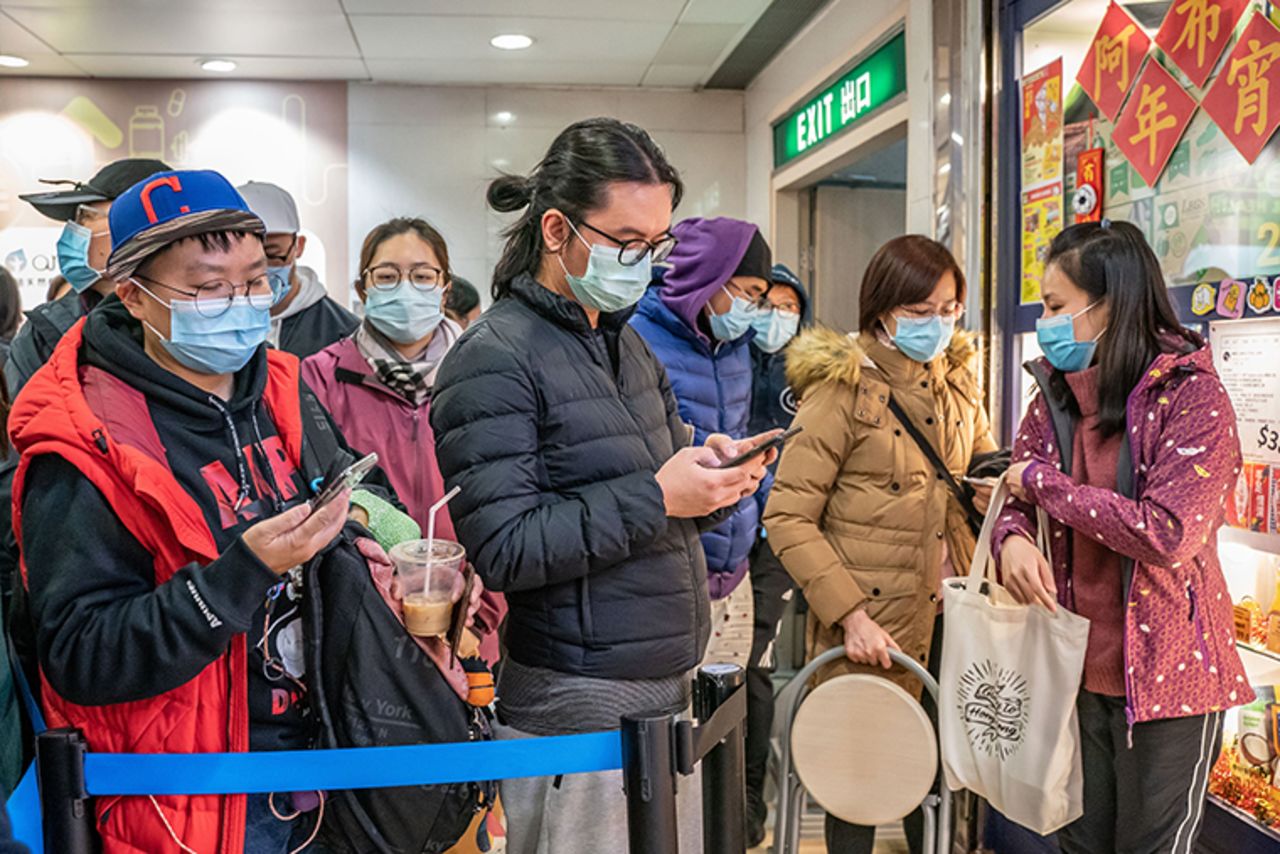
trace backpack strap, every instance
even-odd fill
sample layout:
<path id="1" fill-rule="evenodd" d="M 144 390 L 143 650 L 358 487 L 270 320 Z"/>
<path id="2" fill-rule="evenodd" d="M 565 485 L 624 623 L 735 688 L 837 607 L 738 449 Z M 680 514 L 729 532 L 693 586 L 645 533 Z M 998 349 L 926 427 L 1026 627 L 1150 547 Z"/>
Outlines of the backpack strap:
<path id="1" fill-rule="evenodd" d="M 917 445 L 955 497 L 964 512 L 971 531 L 976 537 L 981 530 L 984 517 L 977 509 L 968 493 L 954 477 L 930 442 L 910 419 L 891 393 L 888 397 L 888 407 Z"/>
<path id="2" fill-rule="evenodd" d="M 304 478 L 314 494 L 318 494 L 326 478 L 341 471 L 355 461 L 354 456 L 343 448 L 337 437 L 329 415 L 311 390 L 300 382 L 299 387 L 301 416 L 303 430 L 302 455 L 301 464 Z"/>

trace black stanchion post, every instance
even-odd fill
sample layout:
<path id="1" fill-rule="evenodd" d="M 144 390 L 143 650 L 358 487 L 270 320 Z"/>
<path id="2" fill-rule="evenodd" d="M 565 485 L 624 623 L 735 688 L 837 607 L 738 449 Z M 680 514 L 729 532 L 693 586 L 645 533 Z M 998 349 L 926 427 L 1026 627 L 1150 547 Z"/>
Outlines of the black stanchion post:
<path id="1" fill-rule="evenodd" d="M 629 854 L 678 854 L 674 728 L 674 715 L 657 717 L 623 717 L 621 724 L 623 760 L 624 788 L 627 804 Z"/>
<path id="2" fill-rule="evenodd" d="M 72 729 L 54 729 L 38 734 L 36 741 L 36 757 L 40 797 L 43 817 L 43 835 L 45 851 L 58 854 L 90 854 L 97 849 L 92 803 L 84 787 L 84 759 L 86 743 L 80 731 Z"/>
<path id="3" fill-rule="evenodd" d="M 744 854 L 746 849 L 745 828 L 745 720 L 743 720 L 718 744 L 707 753 L 702 761 L 703 815 L 704 854 Z M 735 691 L 745 690 L 745 670 L 738 665 L 712 664 L 700 669 L 695 686 L 694 697 L 695 713 L 700 722 L 705 723 Z"/>

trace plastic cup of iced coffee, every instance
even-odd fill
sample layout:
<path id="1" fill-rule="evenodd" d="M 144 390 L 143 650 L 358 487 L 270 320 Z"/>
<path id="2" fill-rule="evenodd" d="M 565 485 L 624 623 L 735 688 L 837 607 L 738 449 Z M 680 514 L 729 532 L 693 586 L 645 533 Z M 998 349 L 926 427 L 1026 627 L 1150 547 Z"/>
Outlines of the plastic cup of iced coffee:
<path id="1" fill-rule="evenodd" d="M 402 542 L 392 548 L 389 555 L 395 566 L 403 595 L 402 604 L 406 629 L 413 635 L 422 637 L 443 636 L 449 631 L 453 606 L 462 595 L 464 584 L 462 571 L 465 559 L 465 548 L 453 541 L 420 539 Z"/>

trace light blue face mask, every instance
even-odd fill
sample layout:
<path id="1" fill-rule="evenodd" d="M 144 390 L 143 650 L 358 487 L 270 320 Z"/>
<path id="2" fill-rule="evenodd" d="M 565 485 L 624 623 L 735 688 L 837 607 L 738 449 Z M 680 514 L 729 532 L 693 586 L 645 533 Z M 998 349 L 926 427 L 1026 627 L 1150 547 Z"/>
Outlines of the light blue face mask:
<path id="1" fill-rule="evenodd" d="M 1098 339 L 1102 333 L 1092 340 L 1083 342 L 1075 340 L 1074 320 L 1088 312 L 1099 303 L 1095 302 L 1074 315 L 1061 315 L 1049 318 L 1036 319 L 1037 341 L 1046 358 L 1055 368 L 1066 373 L 1078 372 L 1088 367 L 1092 362 L 1096 352 Z"/>
<path id="2" fill-rule="evenodd" d="M 91 239 L 95 236 L 100 236 L 109 232 L 94 233 L 87 227 L 68 219 L 56 246 L 56 250 L 60 271 L 76 293 L 84 293 L 101 277 L 102 272 L 91 267 L 88 261 L 88 252 Z"/>
<path id="3" fill-rule="evenodd" d="M 709 324 L 713 335 L 720 341 L 734 341 L 746 334 L 752 327 L 759 313 L 757 306 L 747 299 L 733 295 L 726 287 L 721 288 L 733 299 L 729 310 L 722 314 L 710 313 Z"/>
<path id="4" fill-rule="evenodd" d="M 133 280 L 145 293 L 170 310 L 170 334 L 167 338 L 151 325 L 147 325 L 158 337 L 162 346 L 176 361 L 189 369 L 203 374 L 220 375 L 235 373 L 243 367 L 266 340 L 271 327 L 270 310 L 272 298 L 269 294 L 234 297 L 231 305 L 222 314 L 211 318 L 198 313 L 194 300 L 172 300 L 166 303 L 144 286 Z"/>
<path id="5" fill-rule="evenodd" d="M 759 313 L 752 324 L 756 332 L 756 336 L 753 340 L 753 344 L 765 353 L 773 354 L 785 347 L 798 332 L 800 314 L 773 309 Z"/>
<path id="6" fill-rule="evenodd" d="M 956 319 L 954 317 L 945 319 L 941 315 L 934 314 L 926 318 L 896 317 L 896 330 L 892 337 L 893 344 L 902 353 L 915 361 L 923 363 L 931 362 L 943 353 L 953 337 Z"/>
<path id="7" fill-rule="evenodd" d="M 268 266 L 267 273 L 271 289 L 273 306 L 279 303 L 288 293 L 291 287 L 291 275 L 295 264 L 291 263 L 285 266 L 275 267 Z"/>
<path id="8" fill-rule="evenodd" d="M 557 255 L 571 290 L 580 304 L 587 308 L 607 313 L 617 312 L 630 308 L 640 301 L 649 285 L 652 274 L 651 256 L 647 253 L 636 264 L 628 266 L 621 263 L 617 249 L 600 244 L 590 245 L 569 221 L 570 228 L 578 238 L 590 250 L 586 270 L 580 278 L 569 273 L 561 255 Z"/>
<path id="9" fill-rule="evenodd" d="M 370 287 L 365 305 L 365 316 L 378 331 L 394 342 L 401 344 L 410 344 L 424 338 L 436 330 L 443 319 L 443 306 L 444 292 L 442 288 L 434 287 L 424 291 L 403 280 L 398 285 L 388 290 Z"/>

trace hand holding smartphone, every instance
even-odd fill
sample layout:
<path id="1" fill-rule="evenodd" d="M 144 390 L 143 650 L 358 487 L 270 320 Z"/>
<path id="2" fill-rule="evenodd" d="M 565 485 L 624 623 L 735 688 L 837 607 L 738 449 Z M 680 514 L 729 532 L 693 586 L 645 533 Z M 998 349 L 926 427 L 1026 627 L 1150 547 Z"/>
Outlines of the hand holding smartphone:
<path id="1" fill-rule="evenodd" d="M 803 427 L 796 426 L 790 429 L 729 461 L 722 464 L 720 468 L 738 467 L 774 449 L 781 450 L 785 443 L 796 435 L 803 431 Z"/>
<path id="2" fill-rule="evenodd" d="M 361 482 L 378 463 L 378 453 L 372 453 L 355 462 L 335 477 L 328 478 L 318 494 L 312 498 L 310 502 L 313 510 L 318 510 L 332 501 L 345 490 L 353 488 Z"/>

